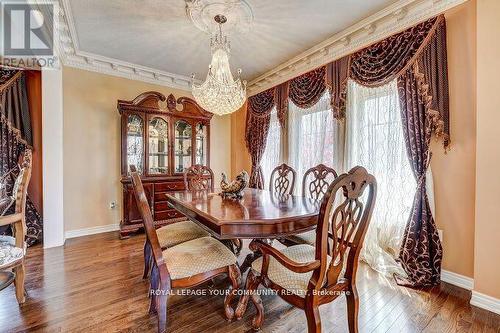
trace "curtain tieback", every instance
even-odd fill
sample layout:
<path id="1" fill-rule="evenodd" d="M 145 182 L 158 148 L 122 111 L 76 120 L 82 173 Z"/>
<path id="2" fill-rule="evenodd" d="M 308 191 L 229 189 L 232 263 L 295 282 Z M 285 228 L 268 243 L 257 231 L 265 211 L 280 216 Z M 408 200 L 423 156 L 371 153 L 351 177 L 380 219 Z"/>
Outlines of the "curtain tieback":
<path id="1" fill-rule="evenodd" d="M 432 152 L 429 152 L 428 158 L 425 164 L 424 170 L 423 170 L 422 174 L 418 177 L 417 182 L 417 188 L 420 188 L 426 181 L 426 177 L 428 168 L 429 168 L 432 157 Z"/>

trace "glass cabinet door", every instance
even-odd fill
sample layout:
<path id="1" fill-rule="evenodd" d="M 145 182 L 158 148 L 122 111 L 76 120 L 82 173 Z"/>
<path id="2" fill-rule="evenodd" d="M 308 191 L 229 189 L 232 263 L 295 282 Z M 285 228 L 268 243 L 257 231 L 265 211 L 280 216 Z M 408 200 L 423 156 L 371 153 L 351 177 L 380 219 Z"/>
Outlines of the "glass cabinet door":
<path id="1" fill-rule="evenodd" d="M 192 126 L 184 120 L 179 120 L 175 122 L 174 133 L 175 137 L 174 150 L 174 168 L 176 173 L 182 173 L 187 168 L 191 166 L 192 162 Z"/>
<path id="2" fill-rule="evenodd" d="M 201 123 L 196 124 L 196 141 L 195 162 L 196 164 L 205 165 L 207 165 L 207 127 Z"/>
<path id="3" fill-rule="evenodd" d="M 135 165 L 139 173 L 142 174 L 143 172 L 144 151 L 143 150 L 144 146 L 143 139 L 143 119 L 139 116 L 134 114 L 128 115 L 127 124 L 127 170 L 128 172 L 131 165 Z"/>
<path id="4" fill-rule="evenodd" d="M 168 124 L 166 120 L 160 117 L 154 117 L 150 119 L 148 126 L 149 142 L 148 151 L 149 157 L 148 174 L 168 174 Z"/>

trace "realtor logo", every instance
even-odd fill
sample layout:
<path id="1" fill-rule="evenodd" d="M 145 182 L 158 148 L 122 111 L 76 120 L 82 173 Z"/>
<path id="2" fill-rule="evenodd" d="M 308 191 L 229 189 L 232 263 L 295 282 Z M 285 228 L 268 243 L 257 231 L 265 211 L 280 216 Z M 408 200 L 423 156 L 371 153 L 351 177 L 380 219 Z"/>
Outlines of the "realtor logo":
<path id="1" fill-rule="evenodd" d="M 3 46 L 3 56 L 7 57 L 40 56 L 45 57 L 54 55 L 54 4 L 45 4 L 26 2 L 9 2 L 2 4 L 2 14 Z"/>

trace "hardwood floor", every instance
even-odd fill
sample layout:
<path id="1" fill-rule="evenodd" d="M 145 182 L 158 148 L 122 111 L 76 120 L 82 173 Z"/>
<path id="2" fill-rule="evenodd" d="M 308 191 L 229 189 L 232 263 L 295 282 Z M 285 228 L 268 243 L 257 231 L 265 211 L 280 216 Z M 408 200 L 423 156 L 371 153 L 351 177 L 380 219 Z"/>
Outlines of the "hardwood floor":
<path id="1" fill-rule="evenodd" d="M 26 287 L 29 294 L 27 301 L 21 308 L 17 306 L 13 285 L 0 292 L 0 332 L 156 332 L 156 317 L 148 315 L 147 282 L 141 279 L 143 266 L 142 257 L 143 236 L 139 235 L 125 240 L 118 240 L 118 232 L 67 240 L 65 247 L 45 250 L 38 246 L 28 249 Z M 415 290 L 399 287 L 393 281 L 378 274 L 365 265 L 361 265 L 358 280 L 360 296 L 360 332 L 500 332 L 500 316 L 469 306 L 470 293 L 447 284 L 427 290 Z M 223 318 L 223 296 L 217 295 L 196 296 L 192 295 L 175 295 L 170 297 L 168 310 L 169 332 L 249 332 L 254 311 L 252 304 L 242 321 L 226 322 Z M 263 296 L 263 303 L 266 311 L 263 332 L 305 332 L 306 322 L 303 312 L 290 306 L 276 296 Z M 345 300 L 342 296 L 335 301 L 320 308 L 324 332 L 347 332 Z M 219 279 L 211 290 L 227 288 L 227 280 Z M 202 286 L 198 291 L 207 290 L 208 286 Z M 242 260 L 246 253 L 239 256 Z"/>

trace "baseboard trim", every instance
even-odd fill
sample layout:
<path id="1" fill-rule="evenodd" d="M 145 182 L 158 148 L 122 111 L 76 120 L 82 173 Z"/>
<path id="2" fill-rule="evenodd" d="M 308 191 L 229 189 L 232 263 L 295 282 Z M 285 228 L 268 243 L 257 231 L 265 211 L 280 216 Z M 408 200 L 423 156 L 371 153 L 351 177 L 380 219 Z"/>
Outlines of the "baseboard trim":
<path id="1" fill-rule="evenodd" d="M 470 302 L 471 305 L 487 310 L 500 315 L 500 299 L 495 298 L 478 292 L 473 290 Z"/>
<path id="2" fill-rule="evenodd" d="M 119 230 L 119 224 L 111 224 L 107 225 L 88 228 L 72 230 L 68 231 L 65 232 L 65 239 L 67 239 L 85 236 L 114 231 Z"/>
<path id="3" fill-rule="evenodd" d="M 442 270 L 441 273 L 441 281 L 454 285 L 467 290 L 473 290 L 474 286 L 474 279 L 450 271 Z"/>

